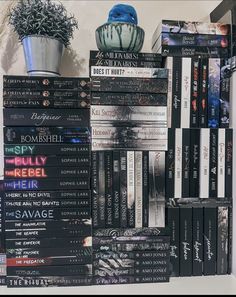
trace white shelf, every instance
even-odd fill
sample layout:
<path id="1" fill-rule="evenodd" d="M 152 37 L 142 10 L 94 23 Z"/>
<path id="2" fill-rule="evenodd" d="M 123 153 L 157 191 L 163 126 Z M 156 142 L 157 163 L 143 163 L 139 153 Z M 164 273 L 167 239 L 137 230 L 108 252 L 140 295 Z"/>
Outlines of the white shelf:
<path id="1" fill-rule="evenodd" d="M 79 287 L 47 288 L 16 288 L 12 289 L 3 287 L 0 287 L 0 295 L 49 295 L 119 295 L 158 295 L 232 295 L 236 294 L 236 278 L 232 275 L 228 275 L 224 276 L 195 277 L 183 278 L 171 278 L 170 283 L 150 284 L 119 285 L 101 286 Z"/>

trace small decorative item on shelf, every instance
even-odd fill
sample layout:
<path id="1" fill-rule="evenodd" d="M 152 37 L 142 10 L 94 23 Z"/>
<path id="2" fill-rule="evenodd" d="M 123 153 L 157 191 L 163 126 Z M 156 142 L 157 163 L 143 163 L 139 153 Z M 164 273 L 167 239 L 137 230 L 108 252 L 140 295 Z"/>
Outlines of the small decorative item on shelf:
<path id="1" fill-rule="evenodd" d="M 96 29 L 96 41 L 98 49 L 104 52 L 113 51 L 139 52 L 141 51 L 143 45 L 145 33 L 143 29 L 137 25 L 137 15 L 135 10 L 132 6 L 124 4 L 117 4 L 111 9 L 109 13 L 108 22 L 104 24 Z"/>
<path id="2" fill-rule="evenodd" d="M 18 34 L 20 42 L 23 44 L 24 52 L 28 74 L 32 76 L 59 76 L 59 69 L 61 60 L 64 50 L 70 43 L 70 38 L 72 38 L 74 29 L 79 27 L 76 20 L 73 16 L 68 16 L 65 7 L 60 3 L 54 3 L 50 0 L 20 0 L 10 13 L 9 16 L 9 23 L 14 27 L 14 31 Z"/>

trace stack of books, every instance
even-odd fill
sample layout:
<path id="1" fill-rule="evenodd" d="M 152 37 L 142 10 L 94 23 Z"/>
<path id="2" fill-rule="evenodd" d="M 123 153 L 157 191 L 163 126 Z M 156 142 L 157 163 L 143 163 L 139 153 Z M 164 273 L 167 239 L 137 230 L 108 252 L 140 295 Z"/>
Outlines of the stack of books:
<path id="1" fill-rule="evenodd" d="M 226 24 L 218 23 L 192 22 L 169 20 L 162 20 L 161 22 L 155 31 L 152 38 L 152 51 L 155 53 L 160 53 L 165 56 L 199 56 L 197 55 L 206 56 L 210 56 L 214 58 L 220 57 L 228 59 L 230 43 L 230 25 Z"/>
<path id="2" fill-rule="evenodd" d="M 4 184 L 5 228 L 7 263 L 7 286 L 12 287 L 31 287 L 87 285 L 92 283 L 92 248 L 90 174 L 90 128 L 89 93 L 89 79 L 47 77 L 4 76 L 3 80 L 4 124 Z"/>
<path id="3" fill-rule="evenodd" d="M 165 282 L 169 281 L 170 257 L 170 239 L 165 229 L 155 228 L 141 228 L 131 229 L 128 228 L 124 229 L 100 229 L 94 230 L 93 245 L 93 267 L 94 285 L 141 283 L 146 283 Z"/>
<path id="4" fill-rule="evenodd" d="M 2 180 L 0 180 L 0 286 L 2 286 L 6 285 L 6 274 L 7 276 L 6 267 L 6 257 L 5 238 L 5 229 L 4 210 L 4 191 L 3 187 L 4 181 Z"/>
<path id="5" fill-rule="evenodd" d="M 160 240 L 159 237 L 151 236 L 146 244 L 140 234 L 136 239 L 133 235 L 129 237 L 106 238 L 106 228 L 113 230 L 127 230 L 131 228 L 165 228 L 165 154 L 168 145 L 167 112 L 168 70 L 161 68 L 154 68 L 145 63 L 161 64 L 161 56 L 157 54 L 143 53 L 138 54 L 128 53 L 103 53 L 91 51 L 90 56 L 91 98 L 92 159 L 92 211 L 94 232 L 99 229 L 103 235 L 95 242 L 102 242 L 107 243 L 107 248 L 111 248 L 123 240 L 129 246 L 133 242 L 140 242 L 140 246 L 136 245 L 131 251 L 139 252 L 141 247 L 143 252 L 152 250 L 151 241 Z M 110 283 L 137 282 L 139 268 L 124 269 L 124 276 L 118 275 L 119 271 L 110 272 L 112 277 L 120 276 L 109 282 L 105 279 L 108 275 L 102 275 L 104 269 L 101 263 L 102 257 L 99 262 L 95 262 L 94 275 L 96 284 Z M 163 270 L 165 278 L 152 278 L 154 271 L 152 266 L 149 271 L 145 266 L 146 274 L 153 282 L 167 281 L 169 273 L 168 261 L 164 260 L 164 266 L 155 265 L 155 269 Z M 134 61 L 134 66 L 145 65 L 146 67 L 95 66 L 99 65 L 124 65 L 127 59 Z M 129 250 L 121 249 L 122 253 Z M 164 240 L 169 241 L 168 235 Z M 114 262 L 112 256 L 109 261 Z"/>
<path id="6" fill-rule="evenodd" d="M 118 228 L 164 227 L 164 216 L 158 215 L 159 211 L 164 214 L 164 208 L 160 211 L 159 205 L 164 203 L 164 184 L 165 152 L 167 148 L 167 110 L 166 101 L 159 101 L 158 96 L 166 96 L 168 87 L 168 70 L 160 68 L 128 68 L 91 66 L 91 98 L 94 98 L 94 92 L 98 93 L 97 102 L 99 97 L 103 101 L 109 95 L 112 99 L 106 102 L 106 105 L 100 104 L 93 105 L 93 99 L 91 99 L 92 153 L 92 174 L 93 202 L 93 227 L 98 228 L 110 227 Z M 132 99 L 132 95 L 136 96 L 156 96 L 155 105 L 143 102 L 141 107 L 140 100 Z M 116 105 L 120 98 L 130 95 L 130 100 L 123 104 Z M 154 59 L 161 56 L 153 54 Z"/>

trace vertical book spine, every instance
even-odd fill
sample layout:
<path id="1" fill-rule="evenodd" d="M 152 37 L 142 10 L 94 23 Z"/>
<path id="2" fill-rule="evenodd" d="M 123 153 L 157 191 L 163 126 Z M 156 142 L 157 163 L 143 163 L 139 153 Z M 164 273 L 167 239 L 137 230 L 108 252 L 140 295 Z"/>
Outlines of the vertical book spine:
<path id="1" fill-rule="evenodd" d="M 217 174 L 218 150 L 218 130 L 216 129 L 210 129 L 210 174 L 209 193 L 209 197 L 215 198 L 216 196 L 217 198 Z"/>
<path id="2" fill-rule="evenodd" d="M 112 175 L 113 169 L 112 171 L 113 165 L 112 151 L 106 151 L 105 154 L 105 191 L 106 211 L 106 227 L 113 227 L 113 188 Z"/>
<path id="3" fill-rule="evenodd" d="M 127 152 L 125 151 L 121 151 L 120 154 L 120 207 L 121 211 L 120 212 L 121 220 L 120 222 L 121 228 L 127 228 Z"/>
<path id="4" fill-rule="evenodd" d="M 190 119 L 191 91 L 191 58 L 182 58 L 182 82 L 181 87 L 182 85 L 181 96 L 181 128 L 190 128 Z"/>
<path id="5" fill-rule="evenodd" d="M 187 198 L 189 197 L 190 177 L 190 157 L 191 159 L 190 152 L 190 129 L 182 129 L 182 143 L 183 141 L 182 148 L 182 198 Z"/>
<path id="6" fill-rule="evenodd" d="M 208 81 L 209 79 L 208 88 L 208 127 L 211 128 L 218 128 L 219 126 L 219 119 L 220 113 L 219 115 L 220 95 L 220 65 L 221 61 L 219 58 L 213 59 L 215 58 L 209 58 Z"/>
<path id="7" fill-rule="evenodd" d="M 176 130 L 175 128 L 175 181 L 174 186 L 175 190 L 174 193 L 175 198 L 181 198 L 182 194 L 182 129 L 177 128 Z"/>
<path id="8" fill-rule="evenodd" d="M 143 224 L 143 212 L 142 214 L 143 208 L 143 204 L 142 206 L 143 200 L 143 196 L 142 189 L 143 191 L 142 184 L 142 151 L 135 151 L 135 228 L 142 228 Z"/>
<path id="9" fill-rule="evenodd" d="M 104 151 L 100 152 L 99 153 L 99 159 L 98 178 L 99 189 L 98 196 L 98 222 L 99 228 L 105 228 L 105 186 L 105 176 Z"/>
<path id="10" fill-rule="evenodd" d="M 113 220 L 115 229 L 120 227 L 120 155 L 119 151 L 114 151 L 113 154 L 113 191 L 114 205 L 113 203 L 114 209 L 113 216 L 114 216 Z"/>
<path id="11" fill-rule="evenodd" d="M 149 196 L 148 198 L 149 192 L 149 176 L 148 172 L 149 168 L 149 155 L 148 151 L 144 151 L 143 154 L 143 227 L 148 227 L 149 210 L 149 206 L 148 201 L 149 203 Z"/>
<path id="12" fill-rule="evenodd" d="M 217 167 L 218 165 L 217 174 L 218 172 L 217 177 L 218 178 L 217 185 L 217 197 L 222 198 L 224 198 L 225 194 L 225 129 L 219 129 L 218 132 L 218 158 Z"/>
<path id="13" fill-rule="evenodd" d="M 180 209 L 177 207 L 169 207 L 168 210 L 168 225 L 170 229 L 170 252 L 171 272 L 171 276 L 179 277 L 180 273 L 180 245 L 179 247 L 180 239 Z"/>
<path id="14" fill-rule="evenodd" d="M 181 120 L 180 122 L 181 114 L 181 89 L 182 69 L 182 62 L 181 58 L 177 57 L 174 57 L 173 60 L 173 72 L 172 91 L 172 123 L 171 127 L 174 128 L 180 128 Z"/>
<path id="15" fill-rule="evenodd" d="M 228 207 L 223 206 L 219 206 L 218 209 L 218 222 L 217 227 L 218 225 L 217 234 L 217 274 L 219 275 L 223 275 L 227 274 L 228 268 L 228 252 L 229 236 L 228 232 L 229 224 L 229 218 Z"/>
<path id="16" fill-rule="evenodd" d="M 191 276 L 192 274 L 192 208 L 190 207 L 181 207 L 180 210 L 180 276 Z"/>
<path id="17" fill-rule="evenodd" d="M 217 207 L 205 207 L 204 210 L 204 260 L 203 271 L 204 275 L 215 275 L 216 273 L 216 254 L 217 246 L 216 248 L 217 242 L 216 237 L 217 233 L 217 229 L 216 225 L 217 221 L 216 212 Z"/>
<path id="18" fill-rule="evenodd" d="M 201 133 L 200 138 L 200 189 L 200 193 L 199 197 L 202 198 L 208 198 L 209 196 L 209 164 L 210 144 L 210 129 L 206 128 L 202 128 L 200 132 Z"/>
<path id="19" fill-rule="evenodd" d="M 201 207 L 193 207 L 193 275 L 196 276 L 201 276 L 203 271 L 203 208 Z"/>
<path id="20" fill-rule="evenodd" d="M 166 198 L 174 198 L 174 192 L 175 172 L 175 129 L 171 128 L 173 129 L 168 129 L 168 150 L 166 153 Z"/>
<path id="21" fill-rule="evenodd" d="M 191 87 L 191 108 L 190 123 L 190 127 L 193 128 L 197 128 L 198 126 L 198 121 L 199 97 L 199 58 L 195 57 L 193 57 L 192 60 L 192 71 L 191 78 L 192 76 Z"/>
<path id="22" fill-rule="evenodd" d="M 134 228 L 135 226 L 135 179 L 134 175 L 135 169 L 134 162 L 135 164 L 134 151 L 128 151 L 127 154 L 127 196 L 128 220 L 128 227 L 130 228 Z"/>

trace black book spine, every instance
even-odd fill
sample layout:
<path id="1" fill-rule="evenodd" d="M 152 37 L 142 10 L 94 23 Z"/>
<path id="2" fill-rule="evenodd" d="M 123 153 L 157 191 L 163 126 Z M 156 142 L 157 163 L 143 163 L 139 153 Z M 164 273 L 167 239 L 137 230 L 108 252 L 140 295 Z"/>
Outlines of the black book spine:
<path id="1" fill-rule="evenodd" d="M 200 98 L 199 103 L 199 127 L 203 128 L 207 128 L 208 126 L 208 113 L 207 109 L 208 105 L 208 59 L 204 58 L 201 59 L 200 74 L 200 83 L 199 94 Z"/>
<path id="2" fill-rule="evenodd" d="M 180 276 L 191 276 L 192 274 L 192 208 L 190 207 L 181 207 L 180 210 Z"/>
<path id="3" fill-rule="evenodd" d="M 172 91 L 172 122 L 171 127 L 174 128 L 180 128 L 181 116 L 181 87 L 182 67 L 182 59 L 178 57 L 173 59 L 173 72 Z"/>
<path id="4" fill-rule="evenodd" d="M 118 105 L 118 106 L 122 105 L 152 106 L 166 106 L 167 104 L 167 96 L 166 94 L 154 93 L 149 93 L 151 94 L 145 93 L 125 93 L 99 92 L 91 92 L 91 104 L 94 105 Z"/>
<path id="5" fill-rule="evenodd" d="M 144 151 L 143 154 L 143 227 L 148 227 L 149 217 L 149 155 L 148 151 Z"/>
<path id="6" fill-rule="evenodd" d="M 219 275 L 223 275 L 227 274 L 228 268 L 228 256 L 229 236 L 228 232 L 229 230 L 229 216 L 228 207 L 226 206 L 220 206 L 218 207 L 217 218 L 218 218 L 217 223 L 217 252 L 217 274 Z"/>
<path id="7" fill-rule="evenodd" d="M 83 127 L 89 127 L 89 122 L 90 124 L 89 117 L 90 119 L 89 109 L 62 109 L 64 110 L 56 109 L 47 109 L 46 111 L 43 109 L 33 109 L 11 108 L 4 108 L 3 111 L 4 126 L 33 126 L 37 127 L 44 126 L 50 126 L 61 127 L 59 126 L 70 127 L 76 126 Z"/>
<path id="8" fill-rule="evenodd" d="M 54 108 L 61 109 L 74 108 L 72 109 L 83 108 L 89 108 L 90 106 L 90 101 L 89 94 L 84 93 L 86 92 L 80 92 L 84 95 L 84 99 L 80 98 L 75 99 L 77 96 L 71 99 L 69 98 L 60 99 L 52 98 L 44 98 L 36 99 L 30 98 L 32 99 L 26 98 L 28 99 L 22 98 L 4 99 L 3 102 L 3 106 L 7 108 L 32 108 L 49 109 Z"/>
<path id="9" fill-rule="evenodd" d="M 127 204 L 127 152 L 125 151 L 120 151 L 120 227 L 123 228 L 127 228 Z"/>
<path id="10" fill-rule="evenodd" d="M 105 154 L 105 187 L 106 215 L 106 227 L 112 227 L 113 225 L 113 180 L 113 176 L 112 171 L 113 173 L 112 167 L 113 169 L 113 163 L 112 152 L 110 151 L 106 151 Z"/>
<path id="11" fill-rule="evenodd" d="M 193 207 L 193 272 L 193 276 L 201 276 L 203 271 L 203 208 L 201 207 Z"/>
<path id="12" fill-rule="evenodd" d="M 93 59 L 89 61 L 89 67 L 94 66 L 98 66 L 117 67 L 134 67 L 153 68 L 161 68 L 161 61 L 151 62 L 152 61 L 134 60 L 115 59 L 108 59 L 100 58 L 102 59 L 96 58 L 98 59 Z"/>
<path id="13" fill-rule="evenodd" d="M 174 196 L 174 191 L 175 171 L 175 129 L 168 129 L 168 150 L 166 153 L 166 169 L 167 167 L 166 174 L 166 198 L 173 198 Z"/>
<path id="14" fill-rule="evenodd" d="M 226 148 L 225 157 L 225 197 L 229 197 L 228 198 L 232 197 L 232 177 L 233 171 L 232 167 L 233 151 L 233 130 L 231 129 L 226 129 L 226 143 L 225 150 Z"/>
<path id="15" fill-rule="evenodd" d="M 41 155 L 43 151 L 44 156 L 45 155 L 49 155 L 68 156 L 75 155 L 79 156 L 82 155 L 80 154 L 89 156 L 90 152 L 90 145 L 88 144 L 28 144 L 30 145 L 25 144 L 23 145 L 4 145 L 4 152 L 5 156 L 14 156 L 35 155 Z"/>
<path id="16" fill-rule="evenodd" d="M 218 154 L 218 130 L 216 129 L 210 129 L 210 170 L 209 193 L 209 197 L 213 197 L 211 198 L 217 197 L 217 172 Z"/>
<path id="17" fill-rule="evenodd" d="M 41 90 L 71 90 L 89 90 L 90 86 L 90 82 L 89 78 L 85 78 L 79 77 L 81 78 L 71 77 L 48 77 L 30 76 L 32 77 L 27 76 L 23 76 L 3 75 L 3 89 L 20 89 Z"/>
<path id="18" fill-rule="evenodd" d="M 220 65 L 221 63 L 221 59 L 215 59 L 211 58 L 207 61 L 209 61 L 208 74 L 208 127 L 211 128 L 219 128 L 220 112 L 220 75 L 221 69 Z"/>
<path id="19" fill-rule="evenodd" d="M 199 100 L 199 58 L 195 57 L 192 58 L 191 81 L 191 100 L 190 119 L 190 127 L 193 128 L 197 128 L 198 126 L 198 120 Z"/>
<path id="20" fill-rule="evenodd" d="M 92 176 L 91 180 L 92 194 L 92 221 L 94 229 L 99 227 L 98 210 L 98 152 L 92 152 Z"/>
<path id="21" fill-rule="evenodd" d="M 221 128 L 229 128 L 230 116 L 229 117 L 230 105 L 230 75 L 226 72 L 229 71 L 229 64 L 227 68 L 227 62 L 223 59 L 222 58 L 221 70 L 221 74 L 220 97 L 220 122 L 219 124 Z"/>
<path id="22" fill-rule="evenodd" d="M 110 52 L 94 51 L 90 51 L 90 60 L 99 59 L 109 59 L 134 61 L 143 61 L 148 62 L 146 61 L 154 62 L 158 62 L 162 61 L 162 57 L 160 54 L 150 53 L 142 53 L 122 52 Z"/>
<path id="23" fill-rule="evenodd" d="M 232 207 L 231 205 L 228 209 L 229 224 L 228 229 L 229 238 L 228 239 L 228 269 L 227 273 L 230 274 L 232 273 L 232 241 L 233 225 L 233 218 Z"/>
<path id="24" fill-rule="evenodd" d="M 224 58 L 228 58 L 229 56 L 229 52 L 228 48 L 212 47 L 194 46 L 172 46 L 164 45 L 160 47 L 158 51 L 161 52 L 164 57 L 166 56 L 181 57 L 194 57 L 201 56 L 215 58 L 220 58 L 220 57 Z"/>
<path id="25" fill-rule="evenodd" d="M 98 164 L 99 164 L 98 171 L 98 227 L 101 228 L 105 228 L 105 207 L 106 209 L 105 202 L 105 168 L 104 151 L 100 151 L 98 154 L 98 159 L 99 157 Z"/>
<path id="26" fill-rule="evenodd" d="M 171 276 L 178 277 L 180 274 L 180 209 L 177 207 L 174 208 L 170 207 L 168 209 L 168 225 L 170 229 L 170 256 L 171 272 Z"/>
<path id="27" fill-rule="evenodd" d="M 18 208 L 8 208 L 5 212 L 5 217 L 6 221 L 13 221 L 28 220 L 49 219 L 55 220 L 70 219 L 77 219 L 75 218 L 79 217 L 82 219 L 87 219 L 91 218 L 91 212 L 90 208 L 77 208 L 73 209 L 67 208 L 53 208 L 53 207 L 45 209 L 41 207 L 42 208 L 33 208 L 35 209 L 26 208 L 22 209 Z"/>
<path id="28" fill-rule="evenodd" d="M 203 274 L 206 275 L 215 275 L 216 273 L 216 262 L 217 240 L 217 209 L 216 207 L 205 207 L 204 210 L 204 257 Z"/>
<path id="29" fill-rule="evenodd" d="M 82 286 L 87 286 L 92 285 L 93 280 L 92 276 L 59 276 L 35 277 L 29 276 L 25 277 L 19 276 L 8 276 L 7 279 L 7 287 L 12 288 L 31 288 L 29 287 L 35 288 L 44 287 L 42 288 L 51 287 L 63 287 Z"/>
<path id="30" fill-rule="evenodd" d="M 113 185 L 114 209 L 113 216 L 114 227 L 119 228 L 120 226 L 120 152 L 118 151 L 114 151 L 113 154 Z"/>
<path id="31" fill-rule="evenodd" d="M 191 157 L 190 162 L 190 185 L 191 185 L 189 189 L 190 195 L 190 197 L 199 197 L 199 166 L 200 146 L 200 129 L 193 129 L 191 130 L 190 143 L 190 153 Z"/>
<path id="32" fill-rule="evenodd" d="M 182 198 L 188 198 L 189 196 L 190 178 L 190 129 L 183 129 L 182 132 L 183 133 L 182 136 L 183 145 L 182 150 Z"/>
<path id="33" fill-rule="evenodd" d="M 67 190 L 72 190 L 79 189 L 77 190 L 89 189 L 90 187 L 90 177 L 75 177 L 71 178 L 56 178 L 40 179 L 42 178 L 34 179 L 14 179 L 4 180 L 4 187 L 5 191 L 16 191 L 21 190 L 25 191 L 32 190 L 34 191 L 39 190 L 64 190 L 69 189 Z"/>

